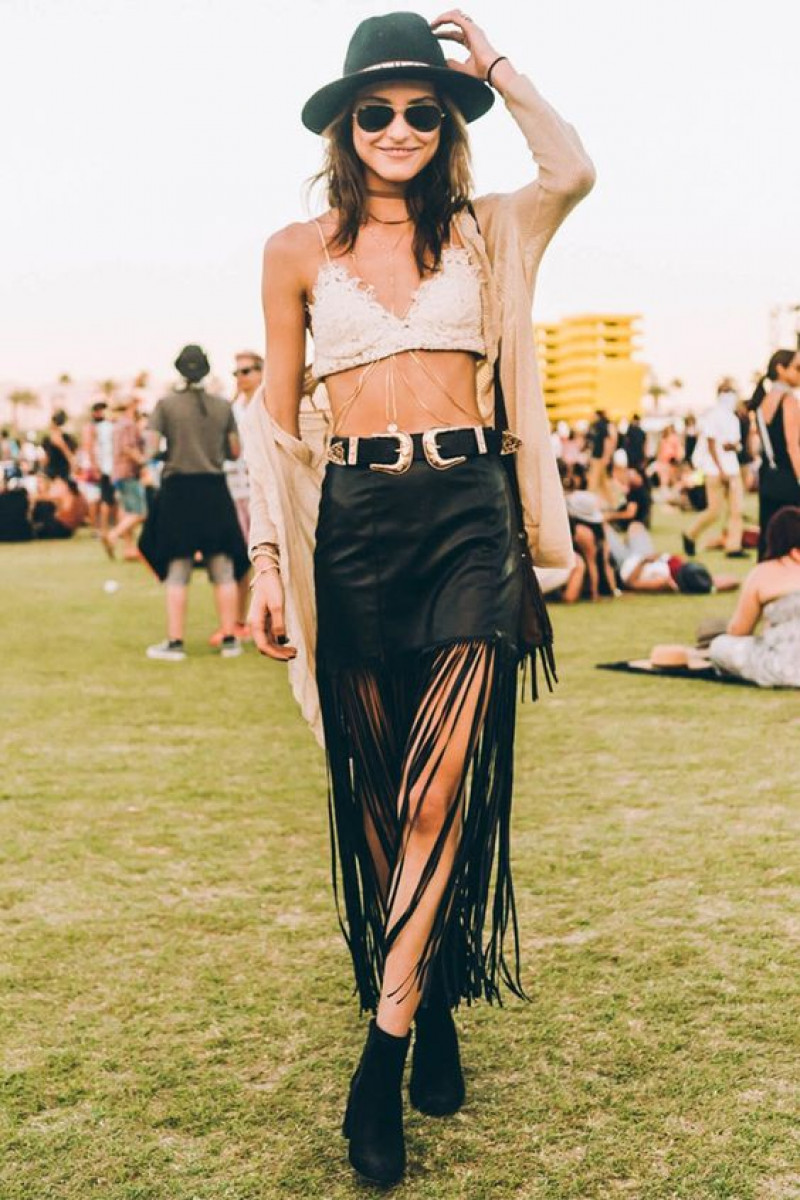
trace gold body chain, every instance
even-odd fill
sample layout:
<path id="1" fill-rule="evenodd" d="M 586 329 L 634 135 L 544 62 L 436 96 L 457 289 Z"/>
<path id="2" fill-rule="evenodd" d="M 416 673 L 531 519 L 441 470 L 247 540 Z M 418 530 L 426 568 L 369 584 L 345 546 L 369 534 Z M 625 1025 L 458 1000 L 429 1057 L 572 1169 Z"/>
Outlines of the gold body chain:
<path id="1" fill-rule="evenodd" d="M 417 395 L 414 388 L 398 363 L 398 353 L 394 352 L 384 358 L 375 360 L 365 366 L 352 393 L 343 404 L 333 422 L 332 433 L 338 434 L 342 424 L 361 394 L 366 383 L 380 363 L 386 363 L 385 396 L 385 411 L 387 432 L 394 434 L 398 432 L 397 396 L 396 371 L 408 389 L 413 401 L 427 413 L 435 418 L 440 425 L 446 425 L 447 421 Z M 400 352 L 408 354 L 410 358 L 453 405 L 457 410 L 465 415 L 472 424 L 476 421 L 476 414 L 468 409 L 452 395 L 432 367 L 423 360 L 415 350 Z M 405 236 L 404 231 L 390 248 L 388 256 L 390 295 L 390 306 L 385 310 L 396 317 L 395 254 Z M 368 283 L 360 269 L 354 248 L 350 253 L 356 269 L 356 278 Z M 416 296 L 416 291 L 410 300 L 404 316 L 408 314 Z"/>

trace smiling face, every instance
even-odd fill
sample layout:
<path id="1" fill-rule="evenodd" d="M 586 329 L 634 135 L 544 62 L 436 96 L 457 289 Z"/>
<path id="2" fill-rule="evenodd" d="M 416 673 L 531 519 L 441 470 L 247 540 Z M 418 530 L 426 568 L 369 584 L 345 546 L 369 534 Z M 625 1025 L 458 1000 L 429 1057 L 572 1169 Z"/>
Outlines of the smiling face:
<path id="1" fill-rule="evenodd" d="M 370 85 L 360 92 L 353 106 L 352 131 L 354 150 L 364 166 L 365 180 L 368 188 L 384 187 L 402 193 L 405 185 L 422 171 L 435 156 L 440 144 L 442 130 L 438 124 L 432 131 L 421 131 L 414 128 L 407 122 L 403 114 L 405 109 L 420 106 L 440 105 L 434 87 L 423 81 L 400 81 Z M 392 120 L 386 127 L 375 132 L 368 132 L 360 127 L 357 117 L 359 109 L 378 104 L 389 106 L 395 110 Z"/>

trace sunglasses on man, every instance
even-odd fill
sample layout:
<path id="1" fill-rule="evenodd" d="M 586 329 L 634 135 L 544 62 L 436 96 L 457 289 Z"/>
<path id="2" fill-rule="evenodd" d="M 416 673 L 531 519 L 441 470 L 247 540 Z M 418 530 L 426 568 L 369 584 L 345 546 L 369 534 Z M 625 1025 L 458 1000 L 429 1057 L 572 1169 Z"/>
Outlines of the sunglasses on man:
<path id="1" fill-rule="evenodd" d="M 250 366 L 243 368 L 235 368 L 232 373 L 234 377 L 242 376 L 246 376 L 256 372 L 260 373 L 261 368 L 254 366 Z"/>
<path id="2" fill-rule="evenodd" d="M 401 115 L 408 126 L 417 132 L 426 133 L 434 132 L 440 126 L 446 115 L 436 103 L 419 103 L 410 105 L 404 109 L 396 109 L 389 104 L 372 102 L 360 105 L 354 111 L 354 118 L 360 129 L 367 133 L 377 133 L 389 127 L 397 114 Z"/>

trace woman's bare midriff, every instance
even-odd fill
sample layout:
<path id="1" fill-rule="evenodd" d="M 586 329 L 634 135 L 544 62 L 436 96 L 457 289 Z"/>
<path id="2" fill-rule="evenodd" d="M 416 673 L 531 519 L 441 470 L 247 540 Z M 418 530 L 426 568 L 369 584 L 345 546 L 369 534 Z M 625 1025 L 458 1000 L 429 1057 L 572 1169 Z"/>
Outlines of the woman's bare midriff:
<path id="1" fill-rule="evenodd" d="M 340 415 L 357 387 L 365 369 L 361 366 L 329 376 L 325 381 L 333 416 L 333 427 L 339 435 L 365 437 L 384 432 L 392 419 L 399 429 L 409 433 L 421 432 L 433 428 L 483 424 L 478 411 L 476 393 L 476 359 L 471 353 L 460 351 L 418 351 L 394 354 L 394 369 L 391 373 L 390 359 L 379 361 L 367 377 L 360 393 L 340 423 Z M 425 363 L 443 386 L 437 386 L 414 357 Z M 394 377 L 394 396 L 392 400 L 392 373 Z M 386 415 L 394 410 L 396 416 Z"/>

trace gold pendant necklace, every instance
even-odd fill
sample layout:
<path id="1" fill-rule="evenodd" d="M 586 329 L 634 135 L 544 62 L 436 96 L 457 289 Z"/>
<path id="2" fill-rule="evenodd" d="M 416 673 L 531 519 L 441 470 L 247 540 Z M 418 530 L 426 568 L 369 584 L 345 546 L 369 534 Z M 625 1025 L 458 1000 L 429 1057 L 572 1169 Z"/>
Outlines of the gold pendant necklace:
<path id="1" fill-rule="evenodd" d="M 386 428 L 388 433 L 402 439 L 401 445 L 404 455 L 413 453 L 410 435 L 399 431 L 397 405 L 395 367 L 395 357 L 393 353 L 386 358 L 385 405 Z M 396 280 L 395 267 L 396 253 L 405 237 L 405 229 L 391 246 L 376 239 L 379 250 L 386 252 L 389 277 L 390 305 L 385 307 L 387 312 L 396 317 Z M 354 246 L 351 254 L 361 279 L 365 279 L 359 267 Z M 378 222 L 386 225 L 390 222 Z M 404 220 L 403 225 L 409 223 Z"/>
<path id="2" fill-rule="evenodd" d="M 375 239 L 379 250 L 386 255 L 389 274 L 390 304 L 387 310 L 396 316 L 396 294 L 395 261 L 396 253 L 405 236 L 404 229 L 392 244 L 386 243 L 379 239 Z M 358 275 L 364 282 L 368 282 L 360 268 L 354 246 L 351 253 Z M 374 289 L 374 283 L 370 285 Z"/>

